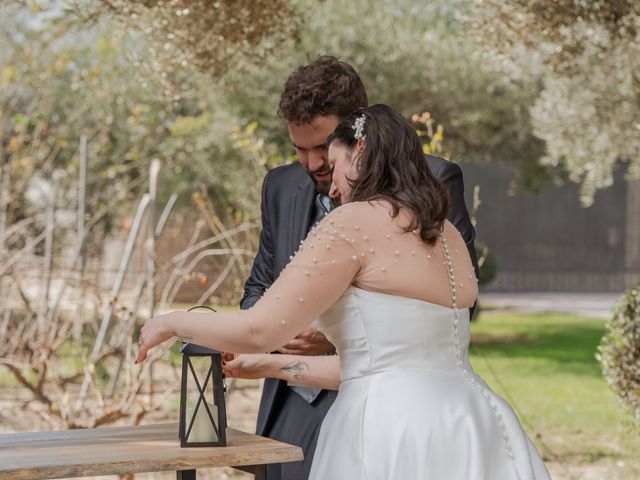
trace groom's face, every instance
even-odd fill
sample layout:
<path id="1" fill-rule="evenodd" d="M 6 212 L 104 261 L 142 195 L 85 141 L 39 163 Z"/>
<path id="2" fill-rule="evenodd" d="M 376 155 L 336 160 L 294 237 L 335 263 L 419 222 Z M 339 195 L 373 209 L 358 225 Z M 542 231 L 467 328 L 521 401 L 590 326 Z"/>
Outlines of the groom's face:
<path id="1" fill-rule="evenodd" d="M 322 116 L 320 115 L 315 117 L 309 123 L 304 123 L 288 122 L 289 133 L 299 161 L 307 171 L 316 185 L 316 189 L 323 194 L 328 194 L 331 186 L 331 170 L 328 160 L 328 152 L 327 137 L 332 133 L 341 119 L 336 115 Z"/>

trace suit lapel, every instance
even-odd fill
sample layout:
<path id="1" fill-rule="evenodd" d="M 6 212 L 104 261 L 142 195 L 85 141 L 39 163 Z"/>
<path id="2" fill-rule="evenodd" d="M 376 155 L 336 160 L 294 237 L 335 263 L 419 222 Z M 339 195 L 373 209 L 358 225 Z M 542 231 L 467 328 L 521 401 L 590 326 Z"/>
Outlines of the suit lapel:
<path id="1" fill-rule="evenodd" d="M 292 197 L 292 203 L 293 213 L 288 245 L 288 255 L 293 255 L 298 248 L 300 242 L 306 238 L 312 221 L 314 210 L 315 187 L 307 173 L 303 171 L 304 176 L 297 185 L 297 188 Z"/>

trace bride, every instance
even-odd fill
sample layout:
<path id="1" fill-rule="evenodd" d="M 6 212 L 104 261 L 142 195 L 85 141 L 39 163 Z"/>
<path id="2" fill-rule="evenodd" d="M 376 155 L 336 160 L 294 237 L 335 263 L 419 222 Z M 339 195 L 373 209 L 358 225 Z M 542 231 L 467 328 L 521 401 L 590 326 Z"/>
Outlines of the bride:
<path id="1" fill-rule="evenodd" d="M 141 331 L 138 362 L 144 361 L 150 348 L 174 337 L 240 355 L 226 354 L 225 371 L 231 376 L 280 378 L 296 384 L 339 390 L 338 396 L 323 422 L 311 470 L 310 479 L 341 479 L 524 480 L 549 478 L 543 462 L 508 403 L 494 394 L 468 363 L 469 310 L 478 295 L 477 282 L 464 240 L 447 218 L 447 193 L 427 168 L 418 137 L 408 122 L 388 106 L 377 105 L 356 111 L 339 124 L 329 139 L 329 161 L 334 173 L 330 195 L 343 204 L 325 217 L 312 231 L 278 279 L 253 308 L 243 311 L 215 313 L 172 312 L 149 319 Z M 337 356 L 270 355 L 261 353 L 275 350 L 313 323 L 336 345 Z"/>

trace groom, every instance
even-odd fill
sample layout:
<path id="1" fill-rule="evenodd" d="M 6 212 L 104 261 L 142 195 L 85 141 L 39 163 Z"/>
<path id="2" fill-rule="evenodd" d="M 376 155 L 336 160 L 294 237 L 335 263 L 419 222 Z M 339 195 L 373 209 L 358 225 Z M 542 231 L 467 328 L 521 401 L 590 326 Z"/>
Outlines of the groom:
<path id="1" fill-rule="evenodd" d="M 314 61 L 297 69 L 287 79 L 281 97 L 278 114 L 286 120 L 291 140 L 299 162 L 274 168 L 265 176 L 262 192 L 262 229 L 259 248 L 241 302 L 241 309 L 249 309 L 272 284 L 294 254 L 314 223 L 322 218 L 332 207 L 328 194 L 331 183 L 331 170 L 328 163 L 326 140 L 343 117 L 358 108 L 367 106 L 367 96 L 363 83 L 353 67 L 330 56 L 322 56 Z M 320 427 L 325 415 L 335 398 L 336 392 L 305 387 L 289 386 L 286 382 L 274 379 L 265 379 L 257 423 L 257 434 L 302 447 L 305 461 L 267 466 L 267 480 L 307 480 Z M 441 158 L 428 155 L 426 160 L 433 173 L 449 189 L 450 203 L 448 218 L 460 231 L 466 242 L 477 273 L 477 263 L 473 243 L 475 236 L 464 201 L 462 172 L 458 166 Z M 288 354 L 311 355 L 335 354 L 334 346 L 318 331 L 310 327 L 280 348 L 279 352 Z"/>

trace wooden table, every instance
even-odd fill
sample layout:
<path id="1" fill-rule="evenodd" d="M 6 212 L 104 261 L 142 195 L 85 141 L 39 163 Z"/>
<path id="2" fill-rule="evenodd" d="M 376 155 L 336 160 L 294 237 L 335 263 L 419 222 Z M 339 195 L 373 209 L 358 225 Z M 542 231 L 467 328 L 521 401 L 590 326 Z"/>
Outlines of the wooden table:
<path id="1" fill-rule="evenodd" d="M 301 448 L 232 429 L 227 429 L 227 447 L 181 448 L 178 442 L 178 424 L 160 424 L 135 427 L 116 427 L 44 432 L 7 434 L 0 435 L 0 479 L 25 480 L 46 479 L 176 470 L 178 480 L 195 480 L 197 468 L 230 466 L 254 474 L 256 479 L 264 479 L 266 475 L 266 464 L 299 461 L 303 459 Z"/>

